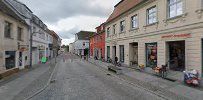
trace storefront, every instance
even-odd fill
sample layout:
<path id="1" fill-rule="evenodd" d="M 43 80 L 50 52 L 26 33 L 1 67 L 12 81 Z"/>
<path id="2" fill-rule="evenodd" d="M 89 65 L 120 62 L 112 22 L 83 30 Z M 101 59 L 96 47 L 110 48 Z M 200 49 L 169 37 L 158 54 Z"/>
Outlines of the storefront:
<path id="1" fill-rule="evenodd" d="M 185 41 L 174 41 L 170 42 L 167 42 L 168 48 L 167 53 L 169 54 L 168 56 L 169 58 L 168 57 L 169 61 L 166 63 L 168 63 L 170 70 L 179 71 L 184 71 L 185 69 Z"/>
<path id="2" fill-rule="evenodd" d="M 16 59 L 15 61 L 16 57 L 16 51 L 6 51 L 5 54 L 5 63 L 6 69 L 10 69 L 15 67 L 16 65 Z"/>
<path id="3" fill-rule="evenodd" d="M 157 66 L 157 43 L 146 43 L 146 67 L 150 67 L 153 68 Z"/>

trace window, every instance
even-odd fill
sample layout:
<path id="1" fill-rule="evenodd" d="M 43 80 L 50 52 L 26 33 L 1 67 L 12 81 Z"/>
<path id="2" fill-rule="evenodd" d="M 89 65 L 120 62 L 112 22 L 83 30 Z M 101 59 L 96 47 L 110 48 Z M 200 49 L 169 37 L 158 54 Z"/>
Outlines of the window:
<path id="1" fill-rule="evenodd" d="M 124 32 L 125 30 L 125 20 L 124 20 L 120 22 L 120 32 Z"/>
<path id="2" fill-rule="evenodd" d="M 116 24 L 114 24 L 113 27 L 113 34 L 116 34 Z"/>
<path id="3" fill-rule="evenodd" d="M 7 38 L 11 38 L 11 33 L 12 29 L 11 25 L 12 27 L 12 24 L 6 21 L 5 20 L 4 32 L 4 36 Z"/>
<path id="4" fill-rule="evenodd" d="M 153 68 L 157 66 L 157 43 L 146 43 L 146 66 L 149 67 Z"/>
<path id="5" fill-rule="evenodd" d="M 20 41 L 22 41 L 22 36 L 23 35 L 22 31 L 23 33 L 22 28 L 18 27 L 17 32 L 17 39 Z"/>
<path id="6" fill-rule="evenodd" d="M 107 37 L 109 37 L 110 33 L 110 27 L 108 27 L 107 30 Z"/>
<path id="7" fill-rule="evenodd" d="M 138 17 L 139 16 L 135 15 L 131 17 L 131 28 L 133 29 L 138 27 Z"/>
<path id="8" fill-rule="evenodd" d="M 169 18 L 172 18 L 180 15 L 183 14 L 183 0 L 168 0 L 168 6 L 169 14 Z"/>
<path id="9" fill-rule="evenodd" d="M 147 10 L 147 24 L 151 24 L 157 22 L 157 15 L 156 6 L 152 7 Z"/>
<path id="10" fill-rule="evenodd" d="M 119 46 L 120 50 L 120 62 L 124 62 L 124 45 L 121 45 Z"/>
<path id="11" fill-rule="evenodd" d="M 37 32 L 36 34 L 36 27 L 33 26 L 33 36 L 36 36 Z"/>

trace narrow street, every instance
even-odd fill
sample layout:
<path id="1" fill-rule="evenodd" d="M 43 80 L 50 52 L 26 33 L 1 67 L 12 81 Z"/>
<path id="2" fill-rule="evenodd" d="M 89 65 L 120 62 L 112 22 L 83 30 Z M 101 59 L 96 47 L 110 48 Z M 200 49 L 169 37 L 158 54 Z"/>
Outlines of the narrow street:
<path id="1" fill-rule="evenodd" d="M 61 59 L 61 61 L 56 65 L 56 69 L 53 75 L 51 83 L 45 90 L 38 94 L 32 97 L 31 100 L 139 100 L 155 100 L 164 99 L 157 96 L 155 95 L 146 91 L 131 85 L 126 82 L 119 79 L 110 74 L 110 76 L 108 71 L 105 71 L 85 61 L 81 60 L 78 57 L 68 54 L 64 56 L 66 57 L 65 62 Z"/>

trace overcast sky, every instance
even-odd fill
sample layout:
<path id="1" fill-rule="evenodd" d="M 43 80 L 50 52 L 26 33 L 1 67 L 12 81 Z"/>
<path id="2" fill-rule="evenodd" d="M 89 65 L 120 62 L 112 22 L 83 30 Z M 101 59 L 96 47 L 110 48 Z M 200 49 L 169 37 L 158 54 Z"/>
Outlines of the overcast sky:
<path id="1" fill-rule="evenodd" d="M 101 23 L 105 22 L 108 17 L 112 12 L 115 4 L 119 2 L 121 0 L 18 0 L 26 4 L 33 12 L 35 14 L 45 23 L 46 23 L 49 28 L 49 29 L 53 30 L 59 34 L 59 35 L 63 40 L 63 44 L 69 44 L 69 43 L 74 41 L 74 34 L 80 31 L 80 30 L 91 31 L 95 31 L 95 27 L 99 26 Z"/>

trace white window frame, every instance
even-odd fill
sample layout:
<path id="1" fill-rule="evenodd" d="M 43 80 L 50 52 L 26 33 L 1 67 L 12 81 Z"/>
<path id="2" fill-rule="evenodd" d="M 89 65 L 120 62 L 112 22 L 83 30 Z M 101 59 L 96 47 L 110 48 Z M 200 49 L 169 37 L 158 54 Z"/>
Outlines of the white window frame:
<path id="1" fill-rule="evenodd" d="M 125 32 L 125 20 L 121 20 L 123 21 L 120 21 L 120 30 L 121 34 L 123 32 Z"/>
<path id="2" fill-rule="evenodd" d="M 155 6 L 157 5 L 153 6 L 148 9 L 147 10 L 147 25 L 151 24 L 156 23 L 158 19 L 157 18 L 157 6 Z M 150 12 L 150 10 L 151 10 L 154 9 L 154 11 Z M 153 19 L 151 23 L 150 20 L 150 19 Z"/>
<path id="3" fill-rule="evenodd" d="M 131 18 L 131 28 L 134 29 L 138 28 L 138 15 L 136 14 L 137 15 L 133 15 Z M 134 18 L 135 18 L 135 19 L 134 20 Z"/>
<path id="4" fill-rule="evenodd" d="M 113 27 L 113 34 L 116 34 L 116 24 L 114 24 Z"/>
<path id="5" fill-rule="evenodd" d="M 171 0 L 166 0 L 168 1 L 167 5 L 168 11 L 168 18 L 172 18 L 182 15 L 184 12 L 184 4 L 183 0 L 175 0 L 175 2 L 171 3 Z M 179 4 L 182 3 L 182 13 L 178 14 L 178 4 Z M 175 9 L 175 13 L 173 17 L 171 14 L 171 6 L 174 6 L 175 7 L 174 11 Z"/>
<path id="6" fill-rule="evenodd" d="M 107 30 L 106 34 L 107 32 L 107 37 L 111 36 L 110 35 L 110 26 L 109 28 L 108 26 Z"/>

